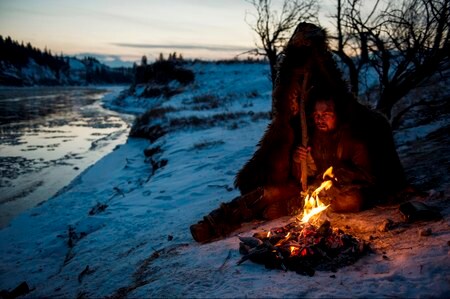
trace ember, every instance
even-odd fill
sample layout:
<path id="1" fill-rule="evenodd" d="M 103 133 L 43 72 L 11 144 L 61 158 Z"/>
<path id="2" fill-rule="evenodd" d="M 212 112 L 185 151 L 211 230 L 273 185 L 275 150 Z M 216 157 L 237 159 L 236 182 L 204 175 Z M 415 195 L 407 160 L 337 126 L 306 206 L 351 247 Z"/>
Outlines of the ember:
<path id="1" fill-rule="evenodd" d="M 313 276 L 316 270 L 328 270 L 335 271 L 339 268 L 353 263 L 366 253 L 368 248 L 366 243 L 346 233 L 339 229 L 332 228 L 330 222 L 326 220 L 318 227 L 308 223 L 293 222 L 283 227 L 271 229 L 269 233 L 257 233 L 252 237 L 240 237 L 240 253 L 244 255 L 238 263 L 240 264 L 247 260 L 264 265 L 268 268 L 273 269 L 279 269 L 295 271 L 299 274 Z"/>

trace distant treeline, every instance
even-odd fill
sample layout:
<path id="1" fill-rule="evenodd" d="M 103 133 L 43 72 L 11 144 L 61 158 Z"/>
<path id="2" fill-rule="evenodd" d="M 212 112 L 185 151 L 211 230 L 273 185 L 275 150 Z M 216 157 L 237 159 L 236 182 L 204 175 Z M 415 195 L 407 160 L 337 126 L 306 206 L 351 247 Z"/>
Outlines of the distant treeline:
<path id="1" fill-rule="evenodd" d="M 7 62 L 14 66 L 21 68 L 27 66 L 30 58 L 34 60 L 37 64 L 44 66 L 48 66 L 52 70 L 56 72 L 64 71 L 68 69 L 69 65 L 62 54 L 60 56 L 52 55 L 51 51 L 46 48 L 43 52 L 39 49 L 34 47 L 29 43 L 25 45 L 16 41 L 12 40 L 10 36 L 4 38 L 0 34 L 0 61 Z"/>
<path id="2" fill-rule="evenodd" d="M 186 63 L 185 62 L 182 56 L 175 53 L 169 55 L 168 59 L 165 59 L 161 53 L 158 60 L 151 64 L 148 64 L 146 55 L 142 57 L 140 66 L 134 65 L 135 73 L 135 84 L 151 83 L 156 84 L 167 84 L 171 81 L 178 81 L 181 85 L 186 85 L 193 82 L 195 78 L 194 72 L 182 66 Z"/>
<path id="3" fill-rule="evenodd" d="M 85 57 L 81 59 L 65 56 L 61 53 L 60 55 L 54 55 L 46 47 L 43 51 L 34 47 L 29 43 L 25 44 L 14 40 L 9 36 L 5 38 L 0 35 L 0 85 L 31 85 L 35 84 L 44 85 L 72 84 L 76 85 L 83 84 L 115 84 L 132 83 L 134 74 L 132 68 L 111 68 L 103 64 L 93 57 Z M 27 78 L 24 70 L 34 63 L 43 69 L 48 69 L 54 74 L 52 78 L 40 78 L 32 82 Z M 85 66 L 81 69 L 71 69 L 71 60 L 77 60 Z"/>
<path id="4" fill-rule="evenodd" d="M 243 63 L 260 63 L 261 60 L 250 58 L 243 60 L 237 58 L 228 60 L 204 61 L 198 59 L 192 60 L 185 60 L 182 55 L 175 52 L 169 54 L 166 59 L 161 53 L 156 61 L 148 64 L 146 55 L 142 57 L 140 65 L 135 63 L 132 67 L 111 68 L 101 63 L 96 58 L 87 56 L 83 58 L 69 57 L 62 54 L 56 55 L 46 48 L 42 50 L 32 46 L 29 42 L 25 44 L 14 40 L 9 36 L 5 38 L 0 35 L 0 85 L 26 86 L 33 85 L 74 85 L 97 84 L 131 84 L 133 89 L 137 84 L 166 85 L 173 81 L 177 81 L 182 87 L 195 81 L 195 74 L 187 67 L 189 64 L 214 62 L 218 64 Z M 153 90 L 150 94 L 154 94 Z"/>
<path id="5" fill-rule="evenodd" d="M 99 62 L 96 58 L 92 57 L 85 57 L 81 60 L 86 67 L 86 77 L 85 79 L 87 83 L 95 84 L 110 83 L 132 83 L 134 74 L 133 68 L 129 67 L 121 67 L 111 68 L 104 65 Z"/>

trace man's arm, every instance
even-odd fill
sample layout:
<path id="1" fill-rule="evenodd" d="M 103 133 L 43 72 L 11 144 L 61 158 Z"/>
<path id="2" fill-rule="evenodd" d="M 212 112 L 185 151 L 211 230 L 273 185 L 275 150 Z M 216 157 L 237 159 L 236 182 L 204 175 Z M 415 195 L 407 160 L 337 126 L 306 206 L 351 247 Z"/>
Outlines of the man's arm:
<path id="1" fill-rule="evenodd" d="M 365 143 L 353 140 L 348 140 L 338 146 L 338 157 L 340 162 L 334 168 L 335 177 L 344 184 L 355 183 L 362 183 L 375 184 L 375 178 L 373 174 L 373 170 L 372 163 L 369 157 L 368 149 Z"/>

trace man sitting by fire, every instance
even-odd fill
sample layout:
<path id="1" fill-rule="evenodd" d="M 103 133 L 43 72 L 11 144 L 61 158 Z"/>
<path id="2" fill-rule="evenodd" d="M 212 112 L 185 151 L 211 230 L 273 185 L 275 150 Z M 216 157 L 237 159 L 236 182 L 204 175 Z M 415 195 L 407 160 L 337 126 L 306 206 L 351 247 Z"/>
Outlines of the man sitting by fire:
<path id="1" fill-rule="evenodd" d="M 316 188 L 322 179 L 323 172 L 332 165 L 334 174 L 333 187 L 320 196 L 325 198 L 335 212 L 356 212 L 374 205 L 405 187 L 407 183 L 397 154 L 388 122 L 382 117 L 359 104 L 347 88 L 327 46 L 325 31 L 314 25 L 306 23 L 300 23 L 284 50 L 278 71 L 277 80 L 273 92 L 274 108 L 272 121 L 259 143 L 259 147 L 252 157 L 237 174 L 235 184 L 242 194 L 208 214 L 200 221 L 190 227 L 193 238 L 200 243 L 228 235 L 243 223 L 257 218 L 269 220 L 298 213 L 303 205 L 300 164 L 302 160 L 307 160 L 308 185 Z M 300 101 L 304 101 L 308 124 L 309 143 L 307 147 L 300 146 L 302 134 L 299 107 Z M 308 83 L 307 97 L 299 91 L 306 79 Z"/>
<path id="2" fill-rule="evenodd" d="M 303 160 L 307 160 L 309 181 L 313 180 L 312 185 L 316 187 L 320 179 L 332 179 L 334 188 L 322 191 L 321 197 L 327 196 L 332 209 L 336 212 L 357 212 L 374 204 L 376 197 L 380 195 L 376 187 L 376 175 L 373 171 L 372 162 L 370 158 L 369 147 L 366 140 L 351 128 L 348 118 L 344 117 L 343 112 L 338 110 L 332 96 L 324 91 L 316 90 L 311 99 L 311 103 L 314 108 L 311 114 L 313 128 L 308 147 L 299 146 L 294 152 L 293 161 L 299 165 Z M 324 172 L 332 166 L 331 177 L 324 177 Z"/>
<path id="3" fill-rule="evenodd" d="M 296 213 L 301 206 L 300 164 L 302 160 L 307 160 L 309 183 L 315 189 L 321 182 L 325 170 L 332 166 L 334 180 L 332 188 L 321 193 L 321 199 L 330 204 L 333 211 L 338 212 L 356 212 L 373 205 L 383 198 L 381 182 L 377 182 L 377 175 L 374 170 L 370 157 L 370 152 L 365 138 L 359 137 L 357 132 L 352 131 L 350 124 L 337 108 L 335 102 L 330 94 L 317 91 L 311 93 L 311 104 L 314 108 L 311 117 L 312 127 L 309 146 L 305 147 L 297 146 L 293 151 L 291 165 L 291 173 L 285 183 L 270 184 L 256 188 L 256 190 L 236 198 L 231 202 L 222 204 L 220 208 L 213 211 L 197 224 L 191 225 L 191 231 L 195 240 L 201 242 L 226 235 L 237 228 L 243 222 L 258 218 L 269 220 Z"/>

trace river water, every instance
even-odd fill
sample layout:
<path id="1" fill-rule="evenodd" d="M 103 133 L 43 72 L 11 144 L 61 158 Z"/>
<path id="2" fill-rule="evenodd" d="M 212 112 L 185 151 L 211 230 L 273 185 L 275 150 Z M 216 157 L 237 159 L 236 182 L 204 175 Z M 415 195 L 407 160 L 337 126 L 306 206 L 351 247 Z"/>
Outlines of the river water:
<path id="1" fill-rule="evenodd" d="M 126 141 L 133 117 L 106 109 L 102 105 L 102 98 L 110 93 L 119 91 L 120 87 L 95 88 L 91 87 L 33 87 L 31 88 L 0 88 L 0 228 L 4 227 L 18 214 L 50 198 L 88 167 L 110 152 L 118 145 Z"/>

